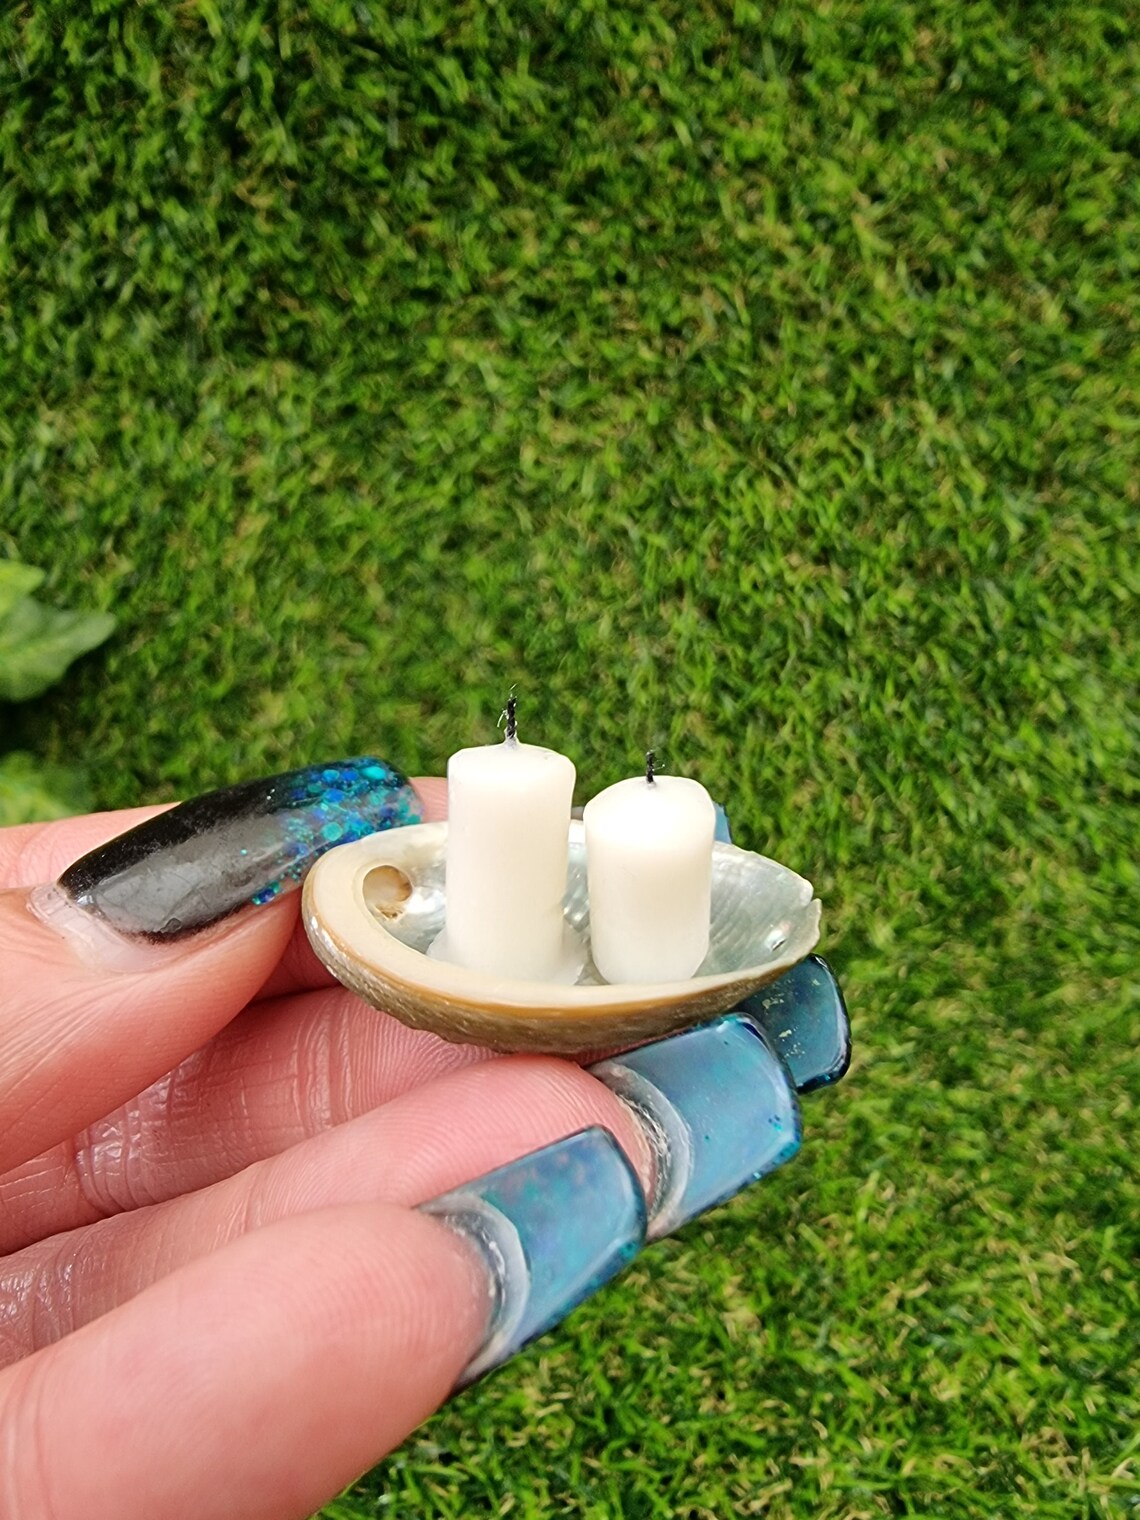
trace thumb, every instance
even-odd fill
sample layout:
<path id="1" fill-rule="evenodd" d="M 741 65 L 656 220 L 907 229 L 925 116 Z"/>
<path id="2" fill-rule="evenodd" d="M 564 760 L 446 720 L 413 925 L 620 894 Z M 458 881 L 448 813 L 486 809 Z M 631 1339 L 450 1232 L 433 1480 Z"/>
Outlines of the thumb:
<path id="1" fill-rule="evenodd" d="M 7 1116 L 0 1142 L 0 1170 L 12 1167 L 105 1114 L 155 1080 L 208 1040 L 244 1007 L 276 966 L 297 923 L 297 899 L 289 897 L 315 859 L 332 845 L 423 816 L 420 799 L 408 780 L 382 761 L 366 758 L 298 771 L 214 792 L 162 813 L 84 856 L 65 870 L 54 887 L 0 893 L 0 961 L 4 985 L 0 1023 L 0 1099 Z"/>
<path id="2" fill-rule="evenodd" d="M 0 1139 L 0 1171 L 7 1171 L 116 1108 L 180 1062 L 233 1018 L 263 983 L 287 946 L 297 914 L 296 900 L 285 901 L 194 942 L 168 950 L 98 942 L 97 936 L 62 895 L 52 900 L 47 923 L 29 909 L 27 892 L 0 894 L 0 964 L 4 967 L 3 1010 L 0 1026 L 0 1097 L 6 1117 Z M 104 963 L 93 962 L 92 944 L 96 944 Z M 117 966 L 111 959 L 117 950 L 123 958 Z"/>

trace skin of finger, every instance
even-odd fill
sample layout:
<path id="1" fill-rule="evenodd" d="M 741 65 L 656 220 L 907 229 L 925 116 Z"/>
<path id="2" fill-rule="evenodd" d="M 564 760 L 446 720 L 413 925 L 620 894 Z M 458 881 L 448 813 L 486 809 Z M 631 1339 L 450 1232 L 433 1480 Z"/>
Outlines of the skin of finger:
<path id="1" fill-rule="evenodd" d="M 48 1235 L 202 1188 L 454 1070 L 491 1058 L 481 1047 L 451 1044 L 428 1032 L 408 1028 L 338 986 L 301 996 L 273 1000 L 250 1007 L 167 1075 L 69 1140 L 0 1177 L 0 1252 L 9 1252 Z"/>
<path id="2" fill-rule="evenodd" d="M 97 813 L 66 819 L 0 829 L 0 888 L 30 887 L 55 880 L 70 865 L 85 854 L 141 823 L 167 810 L 176 804 L 163 805 Z M 425 821 L 446 818 L 447 784 L 445 779 L 416 777 L 411 779 L 424 807 Z"/>
<path id="3" fill-rule="evenodd" d="M 550 1057 L 502 1057 L 443 1076 L 373 1111 L 251 1167 L 210 1188 L 52 1237 L 8 1256 L 0 1264 L 0 1296 L 9 1306 L 0 1327 L 0 1362 L 9 1363 L 105 1313 L 194 1258 L 218 1250 L 243 1233 L 307 1210 L 370 1200 L 413 1206 L 568 1134 L 597 1124 L 609 1130 L 625 1151 L 650 1194 L 654 1164 L 646 1138 L 627 1108 L 600 1082 L 573 1064 Z"/>
<path id="4" fill-rule="evenodd" d="M 331 973 L 318 958 L 312 948 L 302 921 L 298 919 L 291 937 L 278 963 L 274 966 L 265 982 L 255 995 L 253 1002 L 269 1001 L 291 995 L 339 985 Z"/>
<path id="5" fill-rule="evenodd" d="M 21 825 L 0 830 L 0 888 L 30 887 L 55 880 L 76 859 L 174 805 L 162 805 L 96 813 L 50 822 Z"/>
<path id="6" fill-rule="evenodd" d="M 69 1136 L 134 1096 L 211 1038 L 246 1005 L 277 963 L 297 921 L 299 906 L 295 895 L 237 917 L 163 957 L 153 969 L 113 972 L 96 970 L 79 959 L 71 946 L 30 912 L 24 891 L 0 893 L 0 965 L 3 969 L 3 1005 L 0 1011 L 0 1107 L 5 1119 L 0 1135 L 0 1169 L 8 1170 Z"/>
<path id="7" fill-rule="evenodd" d="M 169 809 L 170 805 L 93 814 L 65 820 L 0 829 L 0 890 L 34 887 L 56 879 L 75 860 L 132 827 Z M 333 985 L 334 979 L 312 950 L 299 920 L 280 958 L 253 997 L 257 1000 Z M 447 783 L 443 777 L 416 777 L 412 780 L 422 803 L 425 821 L 439 821 L 447 817 Z"/>
<path id="8" fill-rule="evenodd" d="M 0 1375 L 0 1428 L 6 1459 L 0 1470 L 0 1513 L 12 1515 L 83 1515 L 85 1520 L 121 1520 L 128 1515 L 161 1515 L 164 1520 L 302 1520 L 399 1442 L 442 1402 L 484 1337 L 489 1304 L 486 1276 L 470 1249 L 442 1223 L 398 1207 L 371 1205 L 312 1212 L 257 1231 L 169 1276 L 129 1304 Z"/>

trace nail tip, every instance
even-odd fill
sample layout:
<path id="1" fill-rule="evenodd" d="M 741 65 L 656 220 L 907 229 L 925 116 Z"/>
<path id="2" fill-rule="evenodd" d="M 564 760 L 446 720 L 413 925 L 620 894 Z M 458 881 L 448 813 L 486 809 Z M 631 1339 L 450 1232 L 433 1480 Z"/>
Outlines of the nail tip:
<path id="1" fill-rule="evenodd" d="M 34 888 L 27 894 L 27 906 L 30 913 L 63 941 L 79 961 L 89 968 L 103 972 L 128 973 L 147 971 L 165 963 L 164 946 L 140 936 L 124 934 L 112 926 L 101 914 L 73 898 L 55 883 Z"/>
<path id="2" fill-rule="evenodd" d="M 726 810 L 722 804 L 714 801 L 715 820 L 714 831 L 714 841 L 728 844 L 732 844 L 732 833 Z"/>
<path id="3" fill-rule="evenodd" d="M 774 1170 L 797 1153 L 802 1137 L 799 1104 L 788 1072 L 763 1028 L 746 1014 L 732 1012 L 695 1028 L 596 1065 L 590 1070 L 624 1101 L 641 1123 L 656 1157 L 658 1178 L 648 1225 L 648 1239 L 660 1239 Z"/>
<path id="4" fill-rule="evenodd" d="M 853 1051 L 850 1017 L 843 991 L 834 970 L 823 956 L 813 953 L 807 958 L 827 979 L 836 1002 L 839 1025 L 838 1035 L 839 1049 L 832 1067 L 825 1073 L 821 1073 L 804 1087 L 805 1093 L 822 1087 L 834 1085 L 845 1077 L 850 1068 Z"/>

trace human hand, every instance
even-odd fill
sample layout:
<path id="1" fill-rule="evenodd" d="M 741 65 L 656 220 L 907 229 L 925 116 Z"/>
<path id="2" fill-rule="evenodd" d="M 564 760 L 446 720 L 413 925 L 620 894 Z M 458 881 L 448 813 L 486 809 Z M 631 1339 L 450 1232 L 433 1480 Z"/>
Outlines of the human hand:
<path id="1" fill-rule="evenodd" d="M 613 1275 L 645 1239 L 666 1232 L 787 1158 L 798 1144 L 798 1109 L 784 1069 L 749 1020 L 731 1017 L 586 1071 L 568 1060 L 495 1055 L 404 1027 L 333 984 L 308 947 L 289 888 L 329 844 L 445 809 L 443 782 L 408 784 L 380 763 L 353 762 L 221 792 L 173 811 L 136 810 L 0 832 L 0 1251 L 0 1423 L 6 1456 L 0 1476 L 0 1515 L 276 1520 L 308 1514 L 402 1440 L 462 1382 L 503 1360 Z"/>

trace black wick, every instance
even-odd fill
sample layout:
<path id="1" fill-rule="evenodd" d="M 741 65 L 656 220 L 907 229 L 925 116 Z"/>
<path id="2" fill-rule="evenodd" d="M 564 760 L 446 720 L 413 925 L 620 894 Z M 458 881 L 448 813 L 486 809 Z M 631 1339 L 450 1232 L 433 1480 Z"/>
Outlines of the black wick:
<path id="1" fill-rule="evenodd" d="M 651 785 L 654 784 L 655 774 L 655 751 L 651 749 L 645 753 L 646 769 L 646 782 Z"/>
<path id="2" fill-rule="evenodd" d="M 507 740 L 515 740 L 517 735 L 517 723 L 516 719 L 517 707 L 517 698 L 512 694 L 508 699 L 505 712 L 506 720 L 505 736 Z"/>

